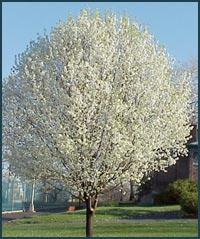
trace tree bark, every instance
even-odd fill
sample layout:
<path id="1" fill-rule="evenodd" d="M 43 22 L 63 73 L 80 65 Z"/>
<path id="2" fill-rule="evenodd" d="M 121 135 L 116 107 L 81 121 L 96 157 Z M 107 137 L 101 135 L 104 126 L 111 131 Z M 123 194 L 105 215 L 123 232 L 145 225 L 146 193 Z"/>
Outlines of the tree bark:
<path id="1" fill-rule="evenodd" d="M 32 187 L 31 202 L 29 207 L 29 211 L 31 212 L 35 212 L 34 205 L 34 201 L 35 191 L 35 187 L 36 181 L 34 178 L 33 182 Z"/>
<path id="2" fill-rule="evenodd" d="M 48 203 L 48 195 L 46 191 L 45 196 L 45 203 Z"/>
<path id="3" fill-rule="evenodd" d="M 12 185 L 11 188 L 11 193 L 12 191 L 11 196 L 11 211 L 15 210 L 14 209 L 14 189 L 15 179 L 15 175 L 14 177 L 11 184 Z"/>
<path id="4" fill-rule="evenodd" d="M 121 186 L 120 197 L 120 202 L 124 201 L 123 200 L 123 184 L 121 182 Z"/>
<path id="5" fill-rule="evenodd" d="M 134 185 L 132 180 L 130 180 L 130 196 L 129 201 L 133 201 L 134 199 L 134 192 L 133 187 Z"/>
<path id="6" fill-rule="evenodd" d="M 86 199 L 86 237 L 93 237 L 93 220 L 95 209 L 96 209 L 98 200 L 96 196 L 93 202 L 93 206 L 92 203 L 92 198 L 90 197 Z"/>
<path id="7" fill-rule="evenodd" d="M 26 193 L 24 192 L 26 192 L 25 188 L 26 184 L 24 182 L 22 183 L 23 193 L 22 205 L 24 206 L 22 206 L 24 213 L 26 210 L 25 206 L 26 198 Z"/>
<path id="8" fill-rule="evenodd" d="M 81 194 L 79 192 L 78 205 L 80 210 L 81 202 L 81 198 L 80 200 Z"/>
<path id="9" fill-rule="evenodd" d="M 91 198 L 88 198 L 86 201 L 86 237 L 92 237 L 93 235 L 93 216 L 94 212 L 91 205 Z"/>

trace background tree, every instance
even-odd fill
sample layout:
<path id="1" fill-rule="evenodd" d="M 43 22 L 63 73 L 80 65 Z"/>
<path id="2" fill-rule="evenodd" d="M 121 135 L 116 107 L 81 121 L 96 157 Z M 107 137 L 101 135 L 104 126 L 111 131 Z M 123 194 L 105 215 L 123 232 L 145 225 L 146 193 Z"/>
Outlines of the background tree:
<path id="1" fill-rule="evenodd" d="M 37 150 L 33 151 L 44 157 L 36 157 L 40 161 L 44 159 L 45 173 L 51 177 L 60 180 L 67 185 L 74 194 L 86 203 L 86 236 L 92 236 L 92 220 L 97 204 L 99 195 L 105 188 L 130 179 L 137 183 L 150 171 L 164 170 L 170 165 L 174 164 L 180 155 L 185 154 L 187 150 L 185 146 L 190 130 L 188 100 L 190 96 L 190 90 L 187 73 L 174 73 L 173 65 L 164 47 L 160 46 L 146 28 L 142 28 L 125 16 L 118 18 L 113 14 L 108 13 L 102 16 L 97 12 L 91 13 L 85 10 L 75 20 L 70 16 L 66 22 L 61 22 L 51 31 L 50 36 L 45 35 L 32 42 L 25 52 L 19 56 L 8 81 L 15 83 L 10 90 L 7 105 L 14 105 L 10 109 L 11 116 L 6 123 L 8 128 L 12 125 L 14 129 L 17 125 L 16 120 L 21 123 L 20 133 L 25 139 L 30 136 L 35 145 L 40 145 L 44 151 L 44 156 Z M 18 156 L 16 161 L 21 161 Z"/>
<path id="2" fill-rule="evenodd" d="M 183 71 L 184 71 L 188 70 L 186 71 L 190 72 L 191 76 L 191 86 L 192 90 L 191 99 L 192 115 L 192 119 L 191 120 L 193 124 L 197 124 L 198 120 L 198 60 L 196 58 L 192 58 L 188 63 L 183 65 Z"/>
<path id="3" fill-rule="evenodd" d="M 44 159 L 45 152 L 45 148 L 37 142 L 34 142 L 32 135 L 29 133 L 23 135 L 24 131 L 23 131 L 25 124 L 19 120 L 18 116 L 14 114 L 14 110 L 13 109 L 18 106 L 15 104 L 15 100 L 12 94 L 13 88 L 17 89 L 16 81 L 10 81 L 5 80 L 3 86 L 3 102 L 4 100 L 3 109 L 3 157 L 9 165 L 10 172 L 22 180 L 32 184 L 31 200 L 30 202 L 29 211 L 34 212 L 34 201 L 36 185 L 36 182 L 44 177 L 44 169 L 45 157 Z M 18 108 L 15 109 L 18 111 Z M 14 92 L 17 93 L 17 91 Z"/>

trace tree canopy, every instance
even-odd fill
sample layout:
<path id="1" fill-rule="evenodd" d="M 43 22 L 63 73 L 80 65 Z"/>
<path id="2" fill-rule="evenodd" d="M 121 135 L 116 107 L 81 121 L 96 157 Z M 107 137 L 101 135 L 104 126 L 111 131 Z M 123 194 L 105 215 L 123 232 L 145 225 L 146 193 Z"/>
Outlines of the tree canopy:
<path id="1" fill-rule="evenodd" d="M 40 36 L 36 41 L 30 43 L 25 52 L 20 54 L 4 88 L 4 138 L 9 138 L 8 146 L 11 157 L 18 163 L 27 160 L 34 165 L 40 165 L 43 170 L 43 175 L 64 181 L 72 192 L 86 201 L 94 199 L 94 205 L 90 206 L 90 210 L 95 209 L 95 204 L 99 194 L 108 186 L 129 179 L 138 182 L 151 171 L 165 170 L 168 166 L 174 164 L 180 155 L 186 154 L 186 143 L 191 129 L 189 120 L 190 110 L 188 102 L 191 92 L 187 72 L 174 72 L 173 63 L 164 47 L 160 46 L 146 28 L 142 28 L 125 16 L 120 18 L 113 14 L 109 13 L 103 16 L 98 12 L 90 12 L 84 9 L 76 19 L 69 17 L 66 22 L 61 22 L 54 27 L 49 35 Z M 19 158 L 14 152 L 20 153 Z M 13 147 L 9 147 L 12 141 Z"/>

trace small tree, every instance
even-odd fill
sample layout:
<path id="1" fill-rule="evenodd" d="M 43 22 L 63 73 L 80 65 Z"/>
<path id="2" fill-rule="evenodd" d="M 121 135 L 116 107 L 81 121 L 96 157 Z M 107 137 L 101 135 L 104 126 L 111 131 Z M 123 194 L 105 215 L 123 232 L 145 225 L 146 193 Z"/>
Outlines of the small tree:
<path id="1" fill-rule="evenodd" d="M 3 156 L 6 161 L 9 165 L 9 169 L 11 173 L 18 177 L 23 181 L 28 182 L 32 184 L 31 200 L 29 208 L 29 211 L 34 212 L 34 200 L 36 184 L 37 181 L 44 177 L 44 163 L 45 161 L 43 156 L 41 161 L 41 155 L 44 155 L 45 151 L 45 148 L 33 141 L 33 138 L 31 134 L 26 134 L 26 138 L 22 133 L 25 125 L 22 124 L 18 119 L 17 115 L 11 114 L 14 113 L 10 107 L 15 105 L 10 103 L 13 98 L 11 98 L 10 91 L 13 86 L 11 81 L 5 81 L 3 89 L 3 98 L 4 100 L 3 111 Z"/>
<path id="2" fill-rule="evenodd" d="M 7 149 L 8 150 L 4 149 L 3 156 L 8 159 L 7 160 L 10 166 L 9 167 L 11 172 L 16 176 L 22 180 L 33 184 L 32 185 L 31 199 L 29 207 L 29 211 L 34 212 L 35 212 L 34 207 L 34 200 L 35 194 L 36 182 L 41 178 L 42 174 L 42 169 L 40 163 L 39 165 L 37 161 L 37 157 L 30 153 L 28 152 L 31 152 L 31 149 L 27 147 L 23 147 L 22 145 L 15 145 L 15 149 L 10 143 L 8 148 L 8 143 L 7 145 Z M 9 141 L 12 142 L 14 141 Z M 35 161 L 37 162 L 32 162 Z"/>
<path id="3" fill-rule="evenodd" d="M 137 183 L 150 171 L 162 170 L 175 163 L 179 155 L 186 153 L 185 145 L 190 131 L 188 99 L 190 95 L 190 90 L 187 73 L 174 73 L 173 67 L 165 49 L 157 44 L 147 29 L 140 28 L 137 23 L 133 22 L 127 17 L 117 18 L 113 13 L 102 16 L 97 12 L 91 13 L 84 10 L 75 21 L 71 16 L 66 22 L 61 22 L 51 31 L 50 38 L 46 35 L 31 43 L 25 52 L 20 55 L 8 80 L 11 85 L 7 104 L 9 115 L 6 127 L 15 129 L 17 125 L 16 119 L 24 126 L 17 130 L 25 139 L 31 135 L 35 147 L 41 146 L 44 152 L 33 150 L 41 156 L 37 158 L 38 162 L 44 161 L 45 174 L 63 181 L 70 188 L 72 193 L 86 203 L 86 236 L 93 236 L 92 220 L 97 204 L 99 195 L 106 187 L 117 184 L 124 180 L 130 179 Z M 16 161 L 20 163 L 21 158 L 17 157 Z M 33 159 L 29 162 L 35 163 Z"/>

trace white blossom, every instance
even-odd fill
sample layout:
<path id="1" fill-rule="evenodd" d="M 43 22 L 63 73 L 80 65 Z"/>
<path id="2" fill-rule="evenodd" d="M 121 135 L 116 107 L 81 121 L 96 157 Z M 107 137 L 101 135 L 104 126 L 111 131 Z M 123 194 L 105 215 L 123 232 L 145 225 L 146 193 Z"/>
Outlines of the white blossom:
<path id="1" fill-rule="evenodd" d="M 188 103 L 190 95 L 189 76 L 185 73 L 177 74 L 174 70 L 172 62 L 165 49 L 157 43 L 147 29 L 143 30 L 137 24 L 125 17 L 119 19 L 113 14 L 108 14 L 104 17 L 99 14 L 93 14 L 87 11 L 83 11 L 76 20 L 70 19 L 55 26 L 49 36 L 45 35 L 30 44 L 27 50 L 21 55 L 15 67 L 15 73 L 11 74 L 4 85 L 3 99 L 4 103 L 3 113 L 4 117 L 4 143 L 12 152 L 10 159 L 13 165 L 27 165 L 22 167 L 30 173 L 26 160 L 37 173 L 41 170 L 42 175 L 61 180 L 72 190 L 75 195 L 80 196 L 84 199 L 96 196 L 109 186 L 130 178 L 139 183 L 143 176 L 153 171 L 165 170 L 169 166 L 175 163 L 178 157 L 187 153 L 186 144 L 191 128 L 189 122 L 190 109 Z M 19 145 L 20 141 L 24 145 Z"/>

